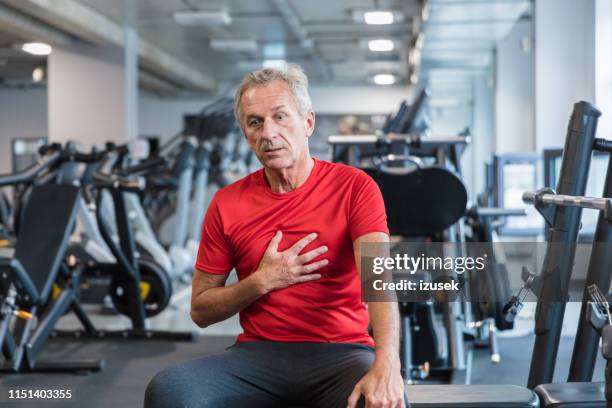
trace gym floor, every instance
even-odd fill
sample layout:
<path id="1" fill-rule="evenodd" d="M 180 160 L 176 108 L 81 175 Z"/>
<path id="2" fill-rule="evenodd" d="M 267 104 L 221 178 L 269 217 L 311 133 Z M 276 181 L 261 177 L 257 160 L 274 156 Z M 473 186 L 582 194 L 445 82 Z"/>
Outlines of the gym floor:
<path id="1" fill-rule="evenodd" d="M 175 292 L 172 305 L 166 311 L 152 319 L 151 327 L 167 330 L 196 330 L 200 335 L 195 342 L 178 342 L 151 340 L 78 341 L 63 339 L 54 339 L 48 342 L 41 358 L 47 360 L 63 360 L 105 358 L 106 366 L 102 372 L 86 375 L 64 374 L 35 374 L 3 375 L 0 381 L 0 406 L 15 407 L 72 407 L 105 408 L 110 406 L 125 407 L 142 407 L 145 388 L 152 377 L 166 366 L 220 352 L 232 344 L 240 329 L 236 317 L 203 330 L 194 325 L 189 318 L 189 287 Z M 490 363 L 488 349 L 474 349 L 471 374 L 473 384 L 507 384 L 526 385 L 533 343 L 532 329 L 533 321 L 527 318 L 518 323 L 519 327 L 510 336 L 502 335 L 499 339 L 502 361 L 498 364 Z M 69 389 L 72 393 L 72 400 L 37 400 L 8 400 L 10 389 Z M 556 381 L 564 381 L 569 367 L 569 361 L 573 346 L 573 337 L 563 336 L 560 343 Z M 99 328 L 114 329 L 124 328 L 127 320 L 108 315 L 98 314 L 92 319 Z M 61 322 L 60 329 L 77 328 L 75 319 L 68 314 Z M 603 361 L 599 357 L 594 380 L 603 380 Z M 563 332 L 573 332 L 569 328 Z M 569 309 L 571 315 L 571 303 Z"/>

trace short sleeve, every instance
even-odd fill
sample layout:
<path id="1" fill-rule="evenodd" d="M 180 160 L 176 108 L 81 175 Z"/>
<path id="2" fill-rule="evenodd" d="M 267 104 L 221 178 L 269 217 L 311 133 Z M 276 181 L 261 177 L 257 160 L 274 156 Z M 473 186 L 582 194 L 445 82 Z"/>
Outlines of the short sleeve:
<path id="1" fill-rule="evenodd" d="M 208 207 L 203 223 L 202 234 L 197 255 L 195 267 L 198 270 L 214 274 L 224 275 L 230 272 L 233 266 L 233 260 L 231 248 L 224 233 L 223 224 L 217 200 L 217 196 L 215 196 Z"/>
<path id="2" fill-rule="evenodd" d="M 373 232 L 383 232 L 389 235 L 386 213 L 382 195 L 378 186 L 371 177 L 360 171 L 353 185 L 349 210 L 349 220 L 351 240 L 354 240 L 365 234 Z"/>

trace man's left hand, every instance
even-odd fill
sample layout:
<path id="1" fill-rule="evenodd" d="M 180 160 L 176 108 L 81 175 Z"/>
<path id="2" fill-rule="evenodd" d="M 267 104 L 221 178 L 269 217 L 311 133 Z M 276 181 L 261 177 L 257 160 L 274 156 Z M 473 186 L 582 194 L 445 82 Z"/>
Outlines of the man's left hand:
<path id="1" fill-rule="evenodd" d="M 400 372 L 400 364 L 398 360 L 383 363 L 375 360 L 370 370 L 356 385 L 348 400 L 348 408 L 356 408 L 360 395 L 364 396 L 366 408 L 405 408 L 404 399 L 404 382 Z"/>

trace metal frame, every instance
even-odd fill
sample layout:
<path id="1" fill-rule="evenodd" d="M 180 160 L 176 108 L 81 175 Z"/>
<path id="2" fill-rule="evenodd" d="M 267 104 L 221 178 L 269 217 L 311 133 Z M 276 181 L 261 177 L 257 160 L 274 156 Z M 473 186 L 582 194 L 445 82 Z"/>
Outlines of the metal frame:
<path id="1" fill-rule="evenodd" d="M 568 289 L 575 252 L 569 244 L 567 249 L 549 243 L 573 243 L 577 242 L 581 212 L 581 208 L 575 207 L 555 206 L 550 208 L 547 218 L 550 220 L 550 235 L 540 277 L 542 283 L 536 313 L 535 339 L 528 382 L 528 387 L 532 389 L 538 385 L 552 382 L 565 308 L 565 301 L 552 302 L 548 299 L 567 299 Z M 561 194 L 580 196 L 585 194 L 587 177 L 594 145 L 597 122 L 601 112 L 588 102 L 577 102 L 574 107 L 568 127 L 557 192 Z"/>
<path id="2" fill-rule="evenodd" d="M 432 157 L 438 165 L 450 170 L 461 177 L 460 157 L 463 149 L 471 142 L 471 138 L 467 136 L 423 136 L 417 133 L 411 134 L 380 133 L 368 135 L 333 135 L 328 137 L 328 142 L 331 146 L 332 158 L 336 156 L 336 148 L 340 145 L 349 146 L 349 165 L 359 166 L 359 145 L 380 145 L 402 150 L 399 154 Z M 464 343 L 465 326 L 465 317 L 462 313 L 462 305 L 458 302 L 443 302 L 442 307 L 443 320 L 447 331 L 447 364 L 443 367 L 429 367 L 429 378 L 454 384 L 466 384 L 470 382 L 472 352 Z M 404 376 L 410 376 L 422 369 L 413 366 L 408 350 L 411 346 L 411 340 L 408 335 L 403 338 L 402 359 L 404 366 Z M 449 228 L 442 238 L 442 233 L 437 239 L 447 239 L 455 242 L 460 240 L 460 235 L 461 222 Z M 404 316 L 402 323 L 403 330 L 408 330 L 411 323 L 408 317 Z"/>
<path id="3" fill-rule="evenodd" d="M 557 174 L 557 164 L 556 166 L 557 159 L 561 158 L 563 153 L 563 149 L 560 148 L 556 149 L 545 149 L 543 153 L 543 164 L 544 186 L 552 188 L 556 186 L 558 181 L 556 176 Z M 582 227 L 579 236 L 579 241 L 588 241 L 592 240 L 595 229 L 591 230 L 584 230 Z M 594 157 L 602 157 L 607 155 L 604 152 L 594 150 Z M 544 234 L 547 234 L 547 228 L 544 224 Z"/>
<path id="4" fill-rule="evenodd" d="M 591 381 L 595 364 L 600 336 L 592 325 L 588 323 L 588 311 L 590 298 L 587 287 L 594 284 L 607 293 L 610 286 L 612 266 L 612 251 L 609 250 L 609 246 L 612 242 L 612 227 L 609 213 L 602 211 L 599 215 L 594 237 L 586 279 L 579 322 L 571 360 L 568 381 L 572 382 L 581 381 Z M 612 154 L 609 159 L 604 188 L 602 197 L 612 197 Z"/>

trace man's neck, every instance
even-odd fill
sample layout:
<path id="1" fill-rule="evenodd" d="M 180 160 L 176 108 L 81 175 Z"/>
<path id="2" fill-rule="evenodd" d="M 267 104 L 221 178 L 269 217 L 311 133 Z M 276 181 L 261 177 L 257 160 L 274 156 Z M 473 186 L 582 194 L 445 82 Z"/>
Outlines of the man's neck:
<path id="1" fill-rule="evenodd" d="M 276 193 L 285 193 L 290 192 L 298 188 L 306 182 L 314 166 L 314 161 L 308 153 L 307 155 L 301 158 L 290 168 L 279 170 L 272 170 L 265 167 L 265 177 L 272 191 Z"/>

